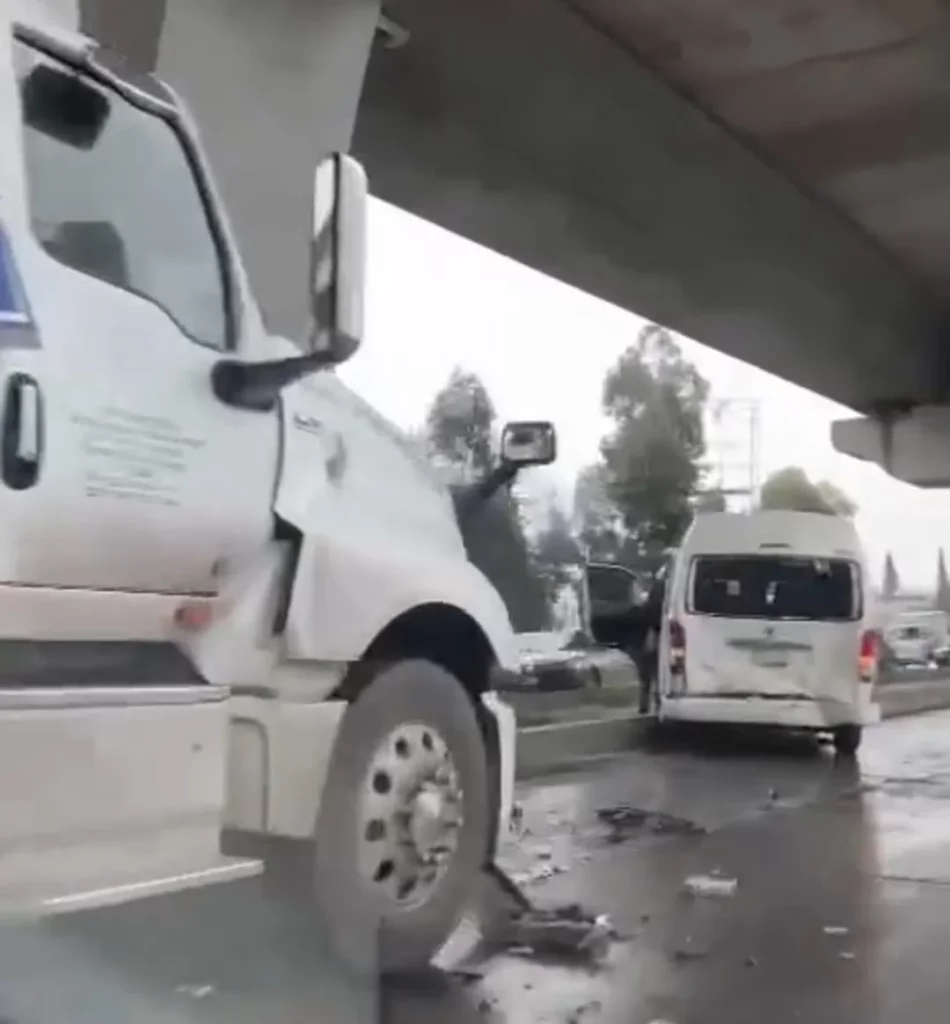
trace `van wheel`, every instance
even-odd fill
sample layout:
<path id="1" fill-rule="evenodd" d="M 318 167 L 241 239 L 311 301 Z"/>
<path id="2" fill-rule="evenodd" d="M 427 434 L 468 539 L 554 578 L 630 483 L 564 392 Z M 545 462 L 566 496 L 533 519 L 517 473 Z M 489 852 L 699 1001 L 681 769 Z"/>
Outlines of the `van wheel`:
<path id="1" fill-rule="evenodd" d="M 836 753 L 845 757 L 854 757 L 859 749 L 862 738 L 862 727 L 857 725 L 838 726 L 833 732 L 833 743 Z"/>
<path id="2" fill-rule="evenodd" d="M 490 819 L 486 751 L 472 699 L 453 675 L 431 662 L 413 659 L 383 667 L 347 710 L 336 740 L 318 818 L 315 847 L 314 897 L 334 950 L 348 966 L 361 972 L 404 973 L 425 967 L 451 933 L 476 890 L 488 852 Z"/>

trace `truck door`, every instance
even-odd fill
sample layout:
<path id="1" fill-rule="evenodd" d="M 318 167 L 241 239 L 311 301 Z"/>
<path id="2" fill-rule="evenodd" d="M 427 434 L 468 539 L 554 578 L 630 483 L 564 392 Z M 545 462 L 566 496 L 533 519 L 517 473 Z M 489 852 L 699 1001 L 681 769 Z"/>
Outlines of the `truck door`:
<path id="1" fill-rule="evenodd" d="M 279 450 L 278 414 L 231 409 L 215 400 L 208 381 L 215 361 L 242 346 L 241 275 L 231 256 L 224 227 L 195 153 L 177 121 L 171 100 L 151 81 L 140 88 L 54 55 L 34 38 L 13 40 L 13 73 L 20 115 L 12 139 L 4 123 L 1 163 L 15 153 L 23 169 L 23 192 L 4 195 L 0 231 L 9 251 L 8 274 L 21 280 L 25 305 L 17 333 L 0 334 L 0 584 L 167 594 L 214 594 L 227 570 L 258 553 L 270 538 L 272 498 Z"/>

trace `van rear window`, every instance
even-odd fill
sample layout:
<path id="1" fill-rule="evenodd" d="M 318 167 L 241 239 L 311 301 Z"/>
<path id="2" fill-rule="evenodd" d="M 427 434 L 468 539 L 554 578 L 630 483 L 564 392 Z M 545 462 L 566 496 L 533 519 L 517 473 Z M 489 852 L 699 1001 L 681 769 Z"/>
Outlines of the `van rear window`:
<path id="1" fill-rule="evenodd" d="M 820 559 L 800 557 L 750 556 L 703 556 L 693 560 L 690 611 L 699 614 L 737 618 L 786 619 L 835 622 L 856 620 L 861 614 L 860 570 L 856 563 L 845 559 Z"/>

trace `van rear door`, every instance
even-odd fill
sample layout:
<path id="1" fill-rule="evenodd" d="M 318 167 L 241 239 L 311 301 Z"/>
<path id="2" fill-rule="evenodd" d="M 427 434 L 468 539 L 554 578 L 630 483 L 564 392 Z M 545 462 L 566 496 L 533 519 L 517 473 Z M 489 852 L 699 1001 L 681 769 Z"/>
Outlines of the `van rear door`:
<path id="1" fill-rule="evenodd" d="M 862 608 L 861 572 L 858 563 L 846 558 L 817 558 L 796 556 L 743 554 L 696 556 L 687 575 L 682 625 L 685 643 L 684 692 L 690 696 L 758 697 L 853 700 L 858 671 Z"/>

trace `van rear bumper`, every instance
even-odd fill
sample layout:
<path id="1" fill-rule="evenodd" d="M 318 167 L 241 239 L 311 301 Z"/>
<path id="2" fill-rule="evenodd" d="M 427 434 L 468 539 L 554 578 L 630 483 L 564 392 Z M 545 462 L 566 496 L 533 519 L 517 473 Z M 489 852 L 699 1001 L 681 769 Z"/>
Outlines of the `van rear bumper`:
<path id="1" fill-rule="evenodd" d="M 873 725 L 881 720 L 880 706 L 868 698 L 854 703 L 829 700 L 824 700 L 746 696 L 739 697 L 719 696 L 682 696 L 662 699 L 659 715 L 661 721 L 682 721 L 715 724 L 740 724 L 772 726 L 794 729 L 825 730 L 844 725 Z"/>

